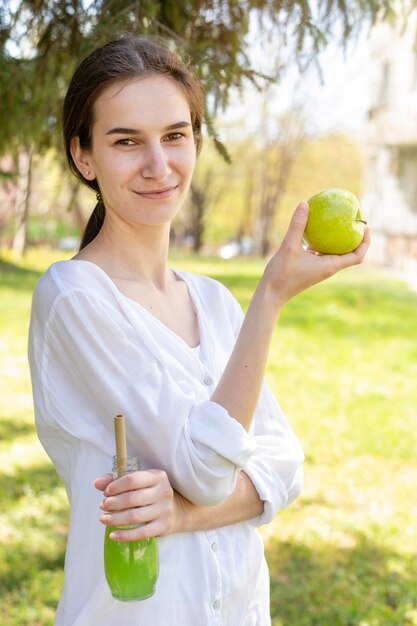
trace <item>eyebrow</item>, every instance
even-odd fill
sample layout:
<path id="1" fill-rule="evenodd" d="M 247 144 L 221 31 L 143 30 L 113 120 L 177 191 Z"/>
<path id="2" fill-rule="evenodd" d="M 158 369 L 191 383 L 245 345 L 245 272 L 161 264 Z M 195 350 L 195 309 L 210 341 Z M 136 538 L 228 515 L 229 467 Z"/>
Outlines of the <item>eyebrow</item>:
<path id="1" fill-rule="evenodd" d="M 122 134 L 139 135 L 143 133 L 140 129 L 136 129 L 123 127 L 115 127 L 106 132 L 106 135 L 118 134 Z M 169 125 L 162 130 L 167 131 L 183 128 L 191 126 L 190 122 L 182 121 Z"/>

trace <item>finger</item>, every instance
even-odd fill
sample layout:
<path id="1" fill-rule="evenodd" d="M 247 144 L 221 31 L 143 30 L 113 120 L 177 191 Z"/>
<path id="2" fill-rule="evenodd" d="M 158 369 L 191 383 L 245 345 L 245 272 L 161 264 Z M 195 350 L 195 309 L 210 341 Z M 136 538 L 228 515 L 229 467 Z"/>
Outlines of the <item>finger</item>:
<path id="1" fill-rule="evenodd" d="M 104 499 L 100 505 L 101 509 L 106 512 L 113 511 L 118 511 L 146 506 L 162 501 L 172 499 L 169 494 L 166 494 L 157 487 L 152 487 L 150 488 L 143 488 L 124 492 L 114 496 L 110 496 Z"/>
<path id="2" fill-rule="evenodd" d="M 110 533 L 110 538 L 113 540 L 124 542 L 147 539 L 152 537 L 156 537 L 164 533 L 163 525 L 157 521 L 154 521 L 138 527 L 129 529 L 116 529 Z"/>
<path id="3" fill-rule="evenodd" d="M 286 234 L 284 238 L 283 243 L 298 244 L 296 245 L 302 244 L 303 238 L 304 233 L 308 218 L 309 207 L 307 202 L 301 202 L 297 207 L 292 216 L 290 224 Z"/>
<path id="4" fill-rule="evenodd" d="M 161 479 L 165 472 L 159 472 L 159 477 L 156 483 L 149 487 L 142 487 L 136 488 L 111 496 L 105 497 L 100 506 L 104 511 L 119 510 L 152 504 L 156 502 L 168 502 L 172 503 L 174 498 L 174 492 L 168 480 L 166 479 Z M 108 492 L 106 488 L 104 495 Z"/>
<path id="5" fill-rule="evenodd" d="M 371 241 L 371 230 L 369 226 L 366 226 L 365 229 L 364 233 L 364 237 L 360 245 L 356 248 L 355 252 L 361 252 L 364 250 L 365 254 L 368 249 L 370 245 Z"/>
<path id="6" fill-rule="evenodd" d="M 368 249 L 370 245 L 371 238 L 370 231 L 369 227 L 365 227 L 364 236 L 362 241 L 356 249 L 346 254 L 340 255 L 325 255 L 322 257 L 323 259 L 327 258 L 329 262 L 334 264 L 336 271 L 355 265 L 360 264 L 363 260 Z"/>
<path id="7" fill-rule="evenodd" d="M 111 482 L 107 488 L 104 495 L 108 496 L 113 495 L 117 495 L 128 491 L 150 487 L 151 487 L 161 481 L 161 477 L 166 476 L 165 472 L 161 470 L 142 470 L 127 474 Z"/>
<path id="8" fill-rule="evenodd" d="M 168 515 L 171 511 L 171 507 L 158 504 L 154 504 L 149 506 L 139 507 L 129 509 L 120 511 L 114 511 L 105 514 L 99 517 L 99 521 L 106 526 L 128 526 L 141 525 L 155 520 Z"/>
<path id="9" fill-rule="evenodd" d="M 104 491 L 107 487 L 113 480 L 113 475 L 109 473 L 97 478 L 93 483 L 94 487 L 99 490 Z"/>
<path id="10" fill-rule="evenodd" d="M 344 259 L 349 263 L 349 265 L 353 264 L 357 264 L 362 262 L 364 258 L 366 253 L 369 248 L 371 240 L 371 236 L 369 227 L 365 227 L 364 236 L 361 242 L 357 248 L 347 255 L 343 255 L 343 257 L 348 257 Z"/>

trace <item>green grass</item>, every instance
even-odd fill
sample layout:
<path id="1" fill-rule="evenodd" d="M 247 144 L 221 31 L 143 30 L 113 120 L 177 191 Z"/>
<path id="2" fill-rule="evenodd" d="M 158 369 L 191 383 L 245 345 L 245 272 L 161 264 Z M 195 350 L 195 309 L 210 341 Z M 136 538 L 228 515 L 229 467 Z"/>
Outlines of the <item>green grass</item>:
<path id="1" fill-rule="evenodd" d="M 284 309 L 274 337 L 266 376 L 302 442 L 306 453 L 304 494 L 270 525 L 262 529 L 271 576 L 271 607 L 273 626 L 417 626 L 417 524 L 416 408 L 417 404 L 417 295 L 405 284 L 378 272 L 354 268 L 300 295 Z M 26 346 L 31 292 L 38 275 L 55 257 L 45 251 L 33 251 L 22 263 L 0 262 L 0 399 L 0 503 L 0 623 L 4 626 L 44 626 L 52 624 L 54 610 L 60 593 L 68 514 L 64 489 L 34 433 L 32 403 L 26 357 Z M 227 284 L 246 308 L 264 265 L 259 260 L 229 261 L 175 257 L 172 262 L 178 268 L 209 274 Z"/>

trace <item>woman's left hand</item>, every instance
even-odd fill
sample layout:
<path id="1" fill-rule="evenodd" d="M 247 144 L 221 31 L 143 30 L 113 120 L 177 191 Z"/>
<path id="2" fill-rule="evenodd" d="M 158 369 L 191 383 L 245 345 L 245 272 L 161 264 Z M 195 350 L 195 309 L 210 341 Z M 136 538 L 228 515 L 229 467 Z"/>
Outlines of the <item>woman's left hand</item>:
<path id="1" fill-rule="evenodd" d="M 274 297 L 278 310 L 292 298 L 306 289 L 330 277 L 342 269 L 355 265 L 360 264 L 363 260 L 370 244 L 370 227 L 365 228 L 363 240 L 356 249 L 349 253 L 339 255 L 333 254 L 320 254 L 310 249 L 304 249 L 303 242 L 304 233 L 308 218 L 309 207 L 307 202 L 301 202 L 293 214 L 288 230 L 278 250 L 270 259 L 265 269 L 261 282 Z"/>
<path id="2" fill-rule="evenodd" d="M 121 527 L 134 525 L 137 527 L 128 529 L 117 528 L 111 533 L 111 538 L 120 541 L 131 541 L 169 534 L 175 531 L 178 513 L 173 491 L 166 472 L 162 470 L 151 469 L 133 472 L 114 480 L 111 474 L 107 474 L 95 480 L 94 485 L 98 490 L 103 491 L 105 497 L 100 506 L 104 514 L 99 519 L 104 525 Z"/>

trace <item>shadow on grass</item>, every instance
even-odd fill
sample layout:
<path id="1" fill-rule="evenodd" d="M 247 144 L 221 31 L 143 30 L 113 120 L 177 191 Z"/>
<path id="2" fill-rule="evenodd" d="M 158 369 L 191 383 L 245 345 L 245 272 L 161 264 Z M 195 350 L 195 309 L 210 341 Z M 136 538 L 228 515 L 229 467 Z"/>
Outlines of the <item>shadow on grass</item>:
<path id="1" fill-rule="evenodd" d="M 32 291 L 35 284 L 41 275 L 41 272 L 19 266 L 4 260 L 0 259 L 0 286 L 9 287 L 21 291 Z"/>
<path id="2" fill-rule="evenodd" d="M 417 560 L 380 547 L 365 536 L 359 533 L 352 538 L 352 545 L 344 548 L 326 544 L 315 547 L 294 543 L 281 543 L 273 539 L 266 550 L 271 576 L 271 613 L 273 626 L 361 626 L 366 624 L 378 626 L 403 626 L 414 624 L 415 611 L 410 610 L 417 605 L 417 590 L 415 584 L 417 576 Z"/>
<path id="3" fill-rule="evenodd" d="M 52 465 L 48 464 L 43 464 L 36 467 L 24 468 L 20 468 L 14 473 L 12 477 L 6 473 L 0 473 L 0 500 L 3 510 L 19 506 L 20 500 L 30 494 L 36 496 L 46 493 L 51 493 L 58 488 L 62 488 L 62 481 Z"/>
<path id="4" fill-rule="evenodd" d="M 25 422 L 0 417 L 0 443 L 10 443 L 16 438 L 34 433 L 34 428 L 33 423 Z"/>
<path id="5" fill-rule="evenodd" d="M 0 579 L 0 597 L 17 589 L 26 587 L 34 577 L 38 576 L 40 571 L 61 572 L 64 566 L 65 556 L 65 541 L 61 536 L 61 547 L 57 549 L 55 545 L 53 547 L 46 545 L 39 547 L 30 549 L 23 544 L 19 549 L 14 544 L 10 545 L 0 546 L 0 550 L 5 564 L 1 566 Z"/>
<path id="6" fill-rule="evenodd" d="M 62 493 L 62 482 L 53 467 L 47 463 L 30 469 L 22 468 L 13 476 L 0 474 L 0 499 L 8 524 L 0 530 L 0 596 L 16 589 L 22 588 L 42 570 L 59 571 L 63 569 L 68 518 L 68 508 Z"/>

